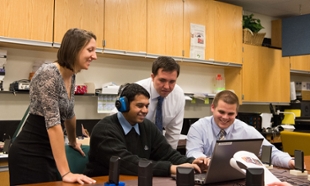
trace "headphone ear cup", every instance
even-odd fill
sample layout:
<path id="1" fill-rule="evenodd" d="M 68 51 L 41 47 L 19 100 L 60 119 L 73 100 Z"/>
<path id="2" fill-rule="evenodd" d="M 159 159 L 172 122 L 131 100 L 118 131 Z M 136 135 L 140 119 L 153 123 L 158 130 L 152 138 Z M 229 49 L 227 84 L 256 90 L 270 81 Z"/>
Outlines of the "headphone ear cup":
<path id="1" fill-rule="evenodd" d="M 122 97 L 120 97 L 117 101 L 116 99 L 115 106 L 118 110 L 118 111 L 122 112 L 126 112 L 129 111 L 128 99 L 124 96 Z"/>
<path id="2" fill-rule="evenodd" d="M 121 103 L 119 99 L 118 98 L 115 102 L 115 107 L 116 107 L 119 112 L 121 108 Z"/>
<path id="3" fill-rule="evenodd" d="M 127 97 L 125 96 L 121 97 L 123 98 L 124 107 L 125 111 L 123 112 L 128 112 L 130 108 Z"/>

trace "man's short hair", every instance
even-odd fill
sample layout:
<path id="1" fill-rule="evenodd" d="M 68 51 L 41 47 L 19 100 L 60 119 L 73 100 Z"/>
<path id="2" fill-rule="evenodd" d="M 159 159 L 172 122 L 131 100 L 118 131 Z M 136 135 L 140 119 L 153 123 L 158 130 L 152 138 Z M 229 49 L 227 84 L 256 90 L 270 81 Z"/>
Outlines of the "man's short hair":
<path id="1" fill-rule="evenodd" d="M 224 90 L 220 92 L 216 94 L 216 95 L 212 103 L 214 106 L 215 109 L 218 105 L 219 100 L 221 100 L 228 104 L 236 104 L 237 106 L 237 112 L 239 108 L 239 100 L 237 96 L 233 91 L 228 90 Z"/>
<path id="2" fill-rule="evenodd" d="M 145 88 L 138 84 L 134 83 L 126 83 L 119 88 L 119 93 L 118 91 L 119 97 L 125 96 L 127 98 L 129 106 L 133 99 L 134 101 L 136 95 L 143 95 L 149 99 L 150 98 L 150 94 L 149 93 Z"/>
<path id="3" fill-rule="evenodd" d="M 163 71 L 170 72 L 177 71 L 177 78 L 179 75 L 180 71 L 180 67 L 179 65 L 173 58 L 164 56 L 159 56 L 153 63 L 152 68 L 152 72 L 154 75 L 155 77 L 158 73 L 158 71 L 161 67 L 163 70 Z"/>

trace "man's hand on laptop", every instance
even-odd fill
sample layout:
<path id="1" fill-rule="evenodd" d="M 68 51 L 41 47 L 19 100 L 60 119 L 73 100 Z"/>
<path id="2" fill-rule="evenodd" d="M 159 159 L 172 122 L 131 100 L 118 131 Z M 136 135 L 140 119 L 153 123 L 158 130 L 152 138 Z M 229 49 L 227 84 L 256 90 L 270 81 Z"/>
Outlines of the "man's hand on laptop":
<path id="1" fill-rule="evenodd" d="M 190 165 L 190 163 L 186 163 L 178 165 L 171 165 L 170 170 L 171 174 L 176 174 L 176 168 L 179 167 L 189 167 L 194 168 L 195 172 L 202 173 L 200 172 L 206 171 L 208 167 L 210 162 L 210 158 L 206 157 L 198 157 L 200 158 L 196 158 Z"/>
<path id="2" fill-rule="evenodd" d="M 192 163 L 192 164 L 196 164 L 201 168 L 199 169 L 203 172 L 207 171 L 208 168 L 210 163 L 211 159 L 210 157 L 198 157 L 200 158 L 196 158 Z"/>

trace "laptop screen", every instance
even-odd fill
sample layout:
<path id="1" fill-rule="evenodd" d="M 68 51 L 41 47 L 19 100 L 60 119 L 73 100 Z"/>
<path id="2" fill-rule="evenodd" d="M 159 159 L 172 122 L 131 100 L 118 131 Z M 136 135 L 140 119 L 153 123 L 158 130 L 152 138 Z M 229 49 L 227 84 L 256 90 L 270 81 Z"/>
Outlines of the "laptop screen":
<path id="1" fill-rule="evenodd" d="M 230 160 L 236 152 L 243 150 L 244 151 L 248 151 L 254 153 L 257 157 L 258 155 L 264 138 L 256 138 L 254 139 L 246 139 L 224 140 L 218 140 L 215 145 L 210 164 L 205 178 L 204 183 L 211 183 L 220 182 L 245 178 L 245 175 L 241 173 L 229 165 Z"/>

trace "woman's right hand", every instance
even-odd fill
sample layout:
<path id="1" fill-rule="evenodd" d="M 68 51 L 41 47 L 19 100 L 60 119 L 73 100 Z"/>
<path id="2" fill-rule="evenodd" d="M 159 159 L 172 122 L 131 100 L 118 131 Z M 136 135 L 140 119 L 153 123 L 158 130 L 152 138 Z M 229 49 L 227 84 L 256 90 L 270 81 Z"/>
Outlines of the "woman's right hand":
<path id="1" fill-rule="evenodd" d="M 96 183 L 96 180 L 93 179 L 85 175 L 81 174 L 76 174 L 70 173 L 68 174 L 64 176 L 63 175 L 62 181 L 66 182 L 75 183 L 73 182 L 78 182 L 80 184 L 91 184 Z"/>

